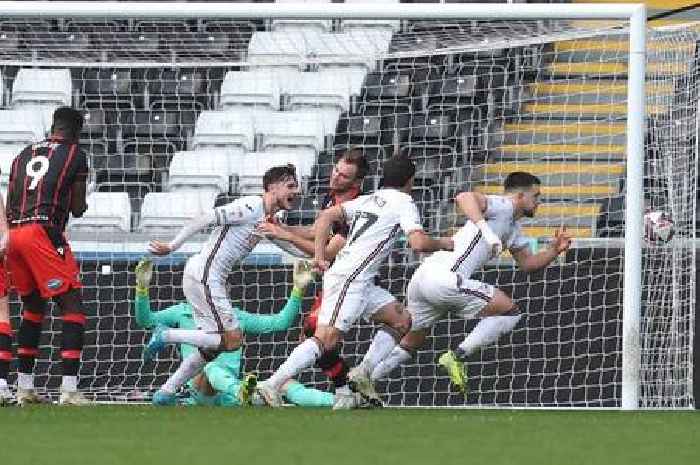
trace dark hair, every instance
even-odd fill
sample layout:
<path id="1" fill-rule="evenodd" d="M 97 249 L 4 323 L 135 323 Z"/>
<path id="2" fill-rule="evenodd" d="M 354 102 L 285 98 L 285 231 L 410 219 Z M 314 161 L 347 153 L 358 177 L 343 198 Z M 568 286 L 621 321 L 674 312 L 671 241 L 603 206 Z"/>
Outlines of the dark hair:
<path id="1" fill-rule="evenodd" d="M 416 169 L 415 165 L 408 157 L 396 155 L 383 162 L 383 174 L 381 184 L 384 188 L 403 188 L 409 180 L 414 176 Z"/>
<path id="2" fill-rule="evenodd" d="M 271 168 L 266 171 L 263 177 L 263 187 L 265 191 L 268 191 L 269 185 L 280 182 L 285 181 L 290 178 L 297 182 L 296 171 L 295 167 L 291 163 L 286 165 L 276 166 Z"/>
<path id="3" fill-rule="evenodd" d="M 343 161 L 356 167 L 356 179 L 363 179 L 367 174 L 369 170 L 369 164 L 361 148 L 357 147 L 351 147 L 342 155 L 338 161 Z"/>
<path id="4" fill-rule="evenodd" d="M 61 131 L 67 139 L 76 139 L 79 135 L 82 129 L 84 122 L 84 118 L 82 113 L 70 107 L 63 106 L 56 109 L 53 114 L 53 118 L 51 132 Z"/>
<path id="5" fill-rule="evenodd" d="M 524 189 L 528 189 L 535 185 L 541 185 L 541 182 L 539 178 L 527 172 L 513 172 L 508 175 L 504 181 L 504 192 L 510 192 L 515 190 Z"/>

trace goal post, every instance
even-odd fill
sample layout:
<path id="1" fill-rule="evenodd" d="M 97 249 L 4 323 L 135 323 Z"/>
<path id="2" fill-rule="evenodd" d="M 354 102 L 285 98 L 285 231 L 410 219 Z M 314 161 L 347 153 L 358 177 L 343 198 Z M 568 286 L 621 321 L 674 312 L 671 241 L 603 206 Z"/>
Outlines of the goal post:
<path id="1" fill-rule="evenodd" d="M 131 106 L 141 106 L 155 113 L 165 107 L 152 107 L 154 93 L 149 84 L 183 86 L 183 84 L 166 82 L 164 69 L 186 70 L 195 79 L 216 80 L 216 86 L 205 85 L 200 95 L 191 95 L 196 119 L 176 151 L 191 151 L 199 143 L 196 130 L 203 112 L 229 109 L 224 89 L 230 90 L 240 104 L 240 86 L 256 86 L 240 80 L 227 89 L 224 74 L 254 69 L 256 65 L 270 71 L 270 55 L 281 68 L 292 68 L 296 59 L 308 71 L 342 71 L 334 76 L 345 76 L 357 91 L 334 110 L 319 110 L 326 117 L 335 112 L 338 121 L 319 141 L 305 142 L 305 148 L 313 147 L 315 158 L 309 163 L 299 150 L 290 150 L 301 137 L 299 134 L 276 134 L 277 146 L 258 131 L 235 136 L 236 157 L 245 153 L 275 153 L 270 147 L 284 147 L 288 155 L 304 161 L 308 179 L 320 178 L 321 154 L 339 150 L 354 143 L 356 134 L 363 133 L 360 143 L 378 147 L 382 154 L 375 161 L 381 161 L 392 147 L 396 152 L 410 151 L 420 144 L 423 155 L 411 155 L 420 158 L 421 166 L 434 171 L 444 185 L 421 186 L 431 198 L 421 209 L 431 214 L 431 227 L 458 224 L 453 213 L 448 212 L 449 198 L 457 187 L 483 187 L 483 192 L 492 192 L 493 182 L 502 178 L 501 168 L 539 166 L 561 191 L 578 189 L 577 199 L 589 194 L 580 194 L 581 178 L 597 180 L 595 186 L 625 185 L 622 207 L 615 203 L 614 195 L 595 191 L 580 206 L 566 197 L 552 196 L 558 209 L 580 212 L 583 209 L 607 208 L 620 216 L 624 227 L 622 237 L 591 237 L 575 241 L 573 263 L 565 263 L 561 268 L 566 270 L 530 279 L 515 274 L 507 258 L 491 265 L 483 276 L 496 277 L 501 284 L 512 276 L 521 297 L 534 307 L 530 299 L 541 299 L 545 307 L 551 299 L 559 299 L 553 306 L 580 305 L 577 294 L 590 293 L 591 312 L 571 310 L 554 339 L 560 341 L 570 325 L 573 332 L 595 332 L 589 327 L 598 310 L 594 306 L 606 306 L 605 287 L 585 290 L 586 285 L 595 286 L 600 270 L 607 270 L 608 245 L 587 246 L 586 244 L 616 244 L 609 249 L 622 249 L 613 259 L 622 261 L 612 281 L 621 295 L 620 303 L 616 293 L 610 306 L 621 309 L 621 319 L 617 315 L 603 317 L 602 332 L 591 337 L 588 344 L 596 347 L 594 367 L 577 372 L 579 341 L 543 343 L 542 355 L 534 356 L 538 363 L 523 370 L 521 378 L 509 380 L 516 394 L 502 394 L 507 388 L 497 379 L 504 367 L 525 363 L 522 354 L 528 352 L 528 341 L 533 340 L 525 327 L 503 345 L 511 347 L 503 351 L 507 360 L 505 365 L 498 364 L 501 353 L 487 353 L 474 365 L 477 391 L 483 387 L 485 394 L 476 393 L 467 400 L 468 405 L 613 406 L 631 411 L 640 407 L 692 407 L 692 385 L 689 392 L 681 387 L 659 388 L 663 393 L 649 401 L 645 396 L 649 388 L 642 388 L 650 373 L 669 376 L 661 382 L 676 386 L 692 380 L 692 367 L 686 366 L 689 352 L 692 360 L 692 338 L 688 341 L 688 330 L 692 336 L 693 298 L 687 289 L 695 289 L 695 271 L 686 245 L 695 239 L 695 224 L 681 231 L 673 243 L 667 246 L 645 246 L 643 232 L 646 182 L 659 191 L 659 201 L 651 205 L 660 209 L 673 209 L 669 197 L 678 197 L 679 219 L 691 216 L 694 223 L 695 198 L 690 199 L 690 194 L 697 195 L 697 153 L 682 152 L 674 163 L 693 163 L 683 177 L 682 168 L 665 165 L 651 169 L 648 155 L 649 133 L 661 134 L 663 124 L 647 129 L 648 109 L 658 100 L 666 98 L 662 105 L 678 105 L 673 95 L 658 97 L 644 91 L 651 85 L 656 89 L 684 79 L 696 86 L 695 64 L 680 77 L 667 78 L 647 68 L 647 46 L 650 40 L 673 42 L 675 39 L 660 36 L 647 37 L 646 8 L 644 4 L 609 4 L 592 7 L 584 4 L 402 4 L 354 3 L 349 4 L 152 3 L 145 2 L 0 2 L 0 33 L 5 20 L 26 20 L 27 18 L 52 21 L 51 27 L 57 31 L 66 20 L 97 20 L 102 23 L 89 32 L 99 37 L 90 47 L 72 44 L 75 54 L 55 58 L 40 51 L 24 54 L 0 48 L 0 71 L 4 78 L 17 75 L 19 69 L 35 67 L 53 69 L 67 67 L 74 73 L 82 73 L 80 79 L 102 79 L 92 77 L 104 68 L 117 76 L 120 69 L 137 71 L 130 75 L 139 94 L 119 107 L 119 91 L 111 88 L 107 92 L 116 103 L 106 111 L 116 118 L 111 124 L 118 133 L 119 143 L 105 142 L 105 151 L 123 153 L 124 126 L 140 124 L 127 119 Z M 204 45 L 210 37 L 191 34 L 192 39 L 169 55 L 159 53 L 171 36 L 164 35 L 152 49 L 147 49 L 147 35 L 142 50 L 137 50 L 130 59 L 89 62 L 80 57 L 83 50 L 95 54 L 95 48 L 120 45 L 121 36 L 115 35 L 116 43 L 100 37 L 107 33 L 106 22 L 123 20 L 181 21 L 199 32 L 198 21 L 255 21 L 252 35 L 245 37 L 245 43 L 230 47 L 226 52 L 209 49 Z M 340 23 L 351 20 L 394 20 L 401 21 L 386 35 L 394 48 L 372 44 L 381 34 L 375 30 L 363 34 L 357 43 L 347 47 L 349 52 L 340 58 L 332 53 L 293 56 L 298 52 L 293 41 L 281 36 L 256 37 L 264 49 L 290 51 L 284 58 L 280 54 L 254 56 L 248 44 L 253 42 L 253 34 L 266 32 L 277 19 L 306 21 L 330 20 L 331 35 L 318 35 L 327 41 L 339 40 L 332 33 L 341 30 Z M 384 387 L 390 392 L 398 388 L 400 394 L 390 395 L 390 405 L 461 405 L 447 389 L 444 377 L 426 365 L 435 363 L 436 352 L 445 348 L 446 343 L 454 344 L 466 327 L 449 319 L 414 366 L 396 375 Z M 132 228 L 116 240 L 104 231 L 90 234 L 89 239 L 82 240 L 79 233 L 74 234 L 78 243 L 74 246 L 83 256 L 97 256 L 93 289 L 97 306 L 100 302 L 99 283 L 109 281 L 105 266 L 114 266 L 121 277 L 113 279 L 114 299 L 132 299 L 126 286 L 133 278 L 133 263 L 145 248 L 149 228 Z M 269 244 L 233 274 L 232 294 L 242 305 L 267 311 L 284 296 L 279 292 L 290 289 L 289 258 Z M 136 332 L 124 318 L 110 328 L 111 341 L 99 337 L 99 322 L 96 328 L 95 355 L 101 351 L 100 344 L 121 346 L 113 351 L 102 368 L 94 368 L 94 374 L 107 373 L 110 377 L 113 366 L 120 370 L 118 384 L 123 393 L 138 389 L 146 391 L 156 388 L 158 380 L 175 366 L 172 359 L 169 366 L 142 368 L 135 347 L 145 336 Z M 586 53 L 595 58 L 602 48 L 578 50 L 557 44 L 614 36 L 616 41 L 626 43 L 611 52 L 625 63 L 625 70 L 620 75 L 614 68 L 618 63 L 601 57 L 601 70 L 593 84 L 584 72 L 561 71 L 561 81 L 551 81 L 542 77 L 544 67 L 552 56 L 564 57 L 562 63 L 569 70 L 575 67 L 576 53 Z M 362 95 L 368 94 L 370 75 L 379 75 L 374 85 L 381 87 L 389 82 L 382 77 L 392 72 L 401 79 L 401 70 L 410 68 L 414 73 L 405 85 L 421 89 L 421 95 L 404 106 L 409 97 L 398 95 L 387 105 L 386 92 L 377 94 L 377 102 L 360 102 Z M 462 102 L 454 103 L 453 91 L 445 90 L 453 75 L 443 69 L 469 70 L 458 76 L 472 73 L 475 91 L 485 100 L 476 113 L 460 120 L 460 116 L 471 110 Z M 582 400 L 563 401 L 555 394 L 553 398 L 531 393 L 538 388 L 530 385 L 530 379 L 574 392 L 573 383 L 589 377 L 599 380 L 592 391 L 600 392 L 601 401 L 590 400 L 587 393 Z M 247 366 L 264 374 L 280 364 L 296 342 L 292 337 L 275 337 L 255 346 L 255 353 L 270 354 Z M 151 163 L 169 175 L 163 181 L 163 191 L 182 189 L 188 182 L 201 182 L 203 175 L 198 180 L 182 180 L 193 173 L 187 173 L 188 164 L 168 147 L 167 156 Z M 418 258 L 403 250 L 394 254 L 384 277 L 392 291 L 401 294 Z M 652 307 L 644 302 L 654 285 L 646 276 L 660 270 L 670 272 L 666 284 L 670 289 L 655 298 L 653 307 L 665 312 L 649 323 L 649 311 L 643 314 L 643 308 Z M 280 107 L 309 109 L 309 93 L 297 88 L 297 92 L 273 91 L 270 106 L 280 112 Z M 497 51 L 509 58 L 509 48 L 531 48 L 532 61 L 527 71 L 506 64 L 502 74 L 500 62 L 490 57 Z M 198 243 L 191 244 L 174 262 L 159 262 L 159 266 L 170 273 L 164 281 L 153 281 L 163 286 L 178 287 L 183 257 L 196 250 Z M 470 134 L 456 131 L 449 143 L 444 143 L 439 118 L 456 118 L 458 123 L 471 123 Z M 574 30 L 561 25 L 539 24 L 562 20 L 619 20 L 620 26 L 582 27 Z M 364 325 L 350 337 L 353 361 L 366 349 L 372 326 Z M 493 38 L 471 39 L 470 33 L 482 34 L 481 22 L 494 21 L 494 27 L 513 28 L 518 34 L 509 35 L 507 32 Z M 360 84 L 342 60 L 348 57 L 373 63 Z M 576 172 L 557 171 L 564 166 L 559 151 L 574 150 L 579 160 L 585 160 Z M 620 161 L 612 151 L 622 150 L 622 172 L 594 172 L 600 168 L 591 159 Z M 697 140 L 697 127 L 669 135 L 660 145 L 677 148 L 681 139 Z M 549 352 L 565 367 L 555 369 L 554 381 L 548 380 L 534 366 L 546 365 Z M 585 153 L 585 140 L 609 139 L 610 154 Z M 442 31 L 422 37 L 419 29 L 407 29 L 409 21 L 422 21 L 442 28 Z M 221 191 L 237 190 L 237 194 L 250 187 L 241 172 L 236 181 L 223 181 Z M 696 114 L 697 95 L 689 94 L 682 103 L 684 121 Z M 551 317 L 538 309 L 531 321 L 540 321 L 541 326 L 532 330 L 544 337 Z M 367 143 L 376 116 L 377 131 L 390 131 L 389 141 Z M 559 272 L 562 290 L 538 297 L 531 289 L 553 287 Z M 522 153 L 523 148 L 513 147 L 519 143 L 530 148 L 526 158 L 493 156 L 493 153 Z M 680 353 L 682 368 L 672 366 L 663 353 Z M 493 84 L 507 73 L 517 75 L 515 85 Z M 594 248 L 605 249 L 603 260 L 581 251 Z M 618 371 L 617 361 L 604 361 L 607 349 L 622 360 Z M 140 225 L 145 224 L 145 198 L 140 198 Z M 180 292 L 165 292 L 161 303 L 170 303 Z M 563 113 L 562 106 L 573 105 L 580 110 L 577 115 Z M 472 155 L 472 145 L 486 154 L 486 161 Z M 664 264 L 655 269 L 654 260 L 644 256 L 645 249 Z M 526 53 L 518 54 L 514 62 L 525 68 Z M 612 92 L 608 102 L 589 95 Z M 666 340 L 653 331 L 670 331 L 674 334 Z M 145 148 L 152 161 L 158 158 L 155 148 Z M 324 103 L 337 97 L 326 90 L 322 97 Z M 260 103 L 259 88 L 251 90 L 256 105 Z M 284 256 L 276 265 L 269 265 L 268 257 Z M 527 22 L 522 31 L 508 22 Z M 461 62 L 463 54 L 473 54 L 472 62 Z M 430 109 L 426 103 L 419 111 L 419 98 L 435 105 Z M 497 86 L 496 92 L 478 88 L 480 85 Z M 501 110 L 495 99 L 506 101 L 507 110 Z M 621 326 L 620 334 L 605 333 L 615 326 Z M 552 91 L 556 85 L 570 86 L 559 93 Z M 434 56 L 442 56 L 446 65 L 434 63 Z M 160 128 L 157 119 L 142 123 Z M 422 130 L 422 143 L 410 144 L 420 138 L 414 134 Z M 152 290 L 154 302 L 158 302 L 160 290 Z M 547 237 L 534 237 L 533 248 Z M 310 44 L 316 37 L 298 35 Z M 315 383 L 321 382 L 318 376 L 303 379 Z M 168 32 L 177 41 L 177 27 Z M 572 355 L 558 355 L 572 346 Z M 72 100 L 86 103 L 83 97 L 74 95 Z M 184 114 L 182 111 L 176 118 L 183 126 Z M 364 120 L 359 130 L 353 118 Z M 510 133 L 504 127 L 521 125 Z M 97 91 L 93 102 L 104 99 Z M 124 328 L 128 336 L 120 335 L 117 328 Z M 546 223 L 547 236 L 554 223 Z M 382 64 L 393 63 L 393 68 L 382 68 Z M 199 145 L 215 152 L 213 145 Z M 660 120 L 672 127 L 665 115 Z M 429 35 L 436 42 L 426 45 Z M 358 111 L 358 108 L 374 108 L 372 111 Z M 179 178 L 173 175 L 175 167 L 179 169 Z M 319 123 L 327 129 L 327 118 Z M 212 199 L 199 196 L 201 203 Z M 253 123 L 262 127 L 262 118 Z M 279 279 L 285 284 L 275 289 Z M 103 170 L 108 176 L 112 165 Z M 299 216 L 308 219 L 309 211 Z M 352 54 L 367 53 L 364 58 Z M 437 75 L 432 69 L 442 67 Z M 623 132 L 618 127 L 624 119 Z M 93 108 L 103 109 L 98 102 Z M 448 24 L 458 23 L 452 30 Z M 140 374 L 132 371 L 150 370 Z M 485 73 L 483 81 L 478 73 Z M 487 162 L 498 161 L 499 166 Z M 11 103 L 2 108 L 11 109 Z M 252 75 L 240 79 L 253 79 Z"/>

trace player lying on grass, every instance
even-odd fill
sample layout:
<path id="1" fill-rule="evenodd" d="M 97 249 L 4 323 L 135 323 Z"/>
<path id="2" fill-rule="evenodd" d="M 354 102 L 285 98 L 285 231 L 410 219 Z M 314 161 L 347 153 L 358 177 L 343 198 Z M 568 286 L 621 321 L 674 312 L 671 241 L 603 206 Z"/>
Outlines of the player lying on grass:
<path id="1" fill-rule="evenodd" d="M 467 318 L 480 318 L 479 322 L 454 352 L 448 351 L 439 358 L 439 363 L 447 370 L 454 385 L 463 393 L 466 385 L 464 361 L 478 349 L 494 342 L 502 335 L 512 331 L 521 318 L 520 310 L 510 297 L 492 285 L 475 280 L 470 277 L 492 258 L 500 254 L 504 246 L 508 248 L 521 269 L 527 272 L 534 272 L 545 268 L 560 254 L 570 247 L 571 238 L 564 229 L 557 232 L 549 247 L 536 254 L 530 253 L 528 240 L 521 232 L 520 219 L 533 217 L 540 202 L 540 179 L 528 173 L 514 171 L 504 181 L 504 195 L 486 195 L 476 192 L 461 193 L 455 199 L 457 208 L 466 215 L 468 222 L 453 236 L 454 251 L 440 251 L 426 258 L 413 275 L 407 288 L 407 308 L 412 318 L 412 328 L 383 360 L 374 366 L 359 365 L 358 369 L 371 383 L 386 376 L 395 368 L 410 361 L 418 349 L 422 347 L 429 332 L 434 324 L 448 313 Z"/>
<path id="2" fill-rule="evenodd" d="M 251 396 L 254 391 L 256 379 L 251 374 L 241 381 L 241 349 L 230 352 L 223 352 L 205 366 L 189 383 L 190 396 L 184 403 L 191 405 L 237 406 L 254 402 Z M 138 326 L 149 329 L 159 325 L 172 328 L 195 329 L 192 306 L 185 302 L 177 304 L 155 312 L 150 309 L 149 288 L 152 276 L 153 264 L 149 259 L 142 259 L 136 267 L 135 319 Z M 303 292 L 313 277 L 307 262 L 299 261 L 294 266 L 294 286 L 285 306 L 279 313 L 268 315 L 253 314 L 234 307 L 236 315 L 241 323 L 241 329 L 246 334 L 261 334 L 289 330 L 300 311 Z M 306 407 L 332 407 L 336 397 L 330 393 L 309 388 L 293 380 L 288 380 L 280 390 L 287 401 L 293 404 Z M 158 391 L 152 400 L 155 405 L 173 405 L 177 403 L 176 397 Z M 182 359 L 188 357 L 197 347 L 185 343 L 179 345 Z"/>

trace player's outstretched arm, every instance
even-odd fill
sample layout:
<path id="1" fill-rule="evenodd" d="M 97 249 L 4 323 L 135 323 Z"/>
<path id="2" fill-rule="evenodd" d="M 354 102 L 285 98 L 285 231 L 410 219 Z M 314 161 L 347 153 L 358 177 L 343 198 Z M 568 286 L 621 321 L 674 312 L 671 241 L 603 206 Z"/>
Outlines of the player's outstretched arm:
<path id="1" fill-rule="evenodd" d="M 294 265 L 294 277 L 293 275 L 294 286 L 286 303 L 280 312 L 270 315 L 261 315 L 247 312 L 243 310 L 237 309 L 236 313 L 243 331 L 247 334 L 259 334 L 276 332 L 289 330 L 301 311 L 302 300 L 306 288 L 313 278 L 313 274 L 310 263 L 304 260 L 298 260 Z"/>
<path id="2" fill-rule="evenodd" d="M 429 236 L 422 229 L 411 231 L 408 235 L 408 241 L 411 248 L 415 251 L 421 253 L 428 253 L 440 250 L 453 250 L 454 244 L 451 237 L 433 238 Z"/>
<path id="3" fill-rule="evenodd" d="M 493 257 L 498 256 L 502 252 L 503 246 L 498 236 L 490 228 L 483 215 L 487 209 L 487 199 L 485 195 L 477 192 L 462 192 L 455 197 L 455 201 L 458 211 L 460 211 L 473 223 L 479 228 L 482 233 L 484 238 L 491 248 Z"/>
<path id="4" fill-rule="evenodd" d="M 527 246 L 516 250 L 511 250 L 511 254 L 518 264 L 519 268 L 526 272 L 532 272 L 540 270 L 547 267 L 558 256 L 569 248 L 571 244 L 571 236 L 567 231 L 565 227 L 561 227 L 556 233 L 551 243 L 544 249 L 536 254 L 532 254 Z"/>
<path id="5" fill-rule="evenodd" d="M 178 249 L 188 238 L 205 228 L 217 222 L 217 214 L 215 209 L 210 211 L 186 223 L 173 240 L 168 243 L 156 240 L 151 241 L 148 247 L 148 251 L 155 255 L 166 255 Z"/>

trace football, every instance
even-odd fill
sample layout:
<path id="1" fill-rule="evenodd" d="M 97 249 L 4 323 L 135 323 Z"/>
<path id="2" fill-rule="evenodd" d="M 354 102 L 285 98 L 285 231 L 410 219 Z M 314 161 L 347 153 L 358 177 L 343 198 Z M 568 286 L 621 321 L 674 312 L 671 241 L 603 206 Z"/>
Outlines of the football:
<path id="1" fill-rule="evenodd" d="M 674 234 L 674 224 L 670 217 L 665 213 L 661 211 L 649 211 L 644 216 L 644 229 L 645 239 L 650 242 L 657 243 L 665 243 L 670 241 Z"/>

